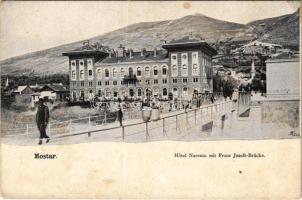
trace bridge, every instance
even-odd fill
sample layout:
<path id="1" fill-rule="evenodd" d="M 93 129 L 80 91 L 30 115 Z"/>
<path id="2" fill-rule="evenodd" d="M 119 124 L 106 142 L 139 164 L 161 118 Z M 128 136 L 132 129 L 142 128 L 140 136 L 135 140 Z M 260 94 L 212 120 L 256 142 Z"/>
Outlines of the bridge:
<path id="1" fill-rule="evenodd" d="M 83 130 L 79 130 L 75 129 L 71 131 L 70 126 L 67 126 L 69 131 L 62 133 L 53 130 L 48 132 L 51 137 L 51 142 L 48 144 L 61 144 L 102 141 L 133 142 L 145 142 L 167 140 L 207 140 L 213 137 L 219 137 L 223 138 L 225 132 L 229 127 L 235 121 L 248 113 L 250 108 L 250 94 L 240 94 L 232 100 L 224 100 L 192 109 L 182 110 L 162 114 L 160 119 L 145 122 L 138 118 L 126 120 L 123 122 L 123 126 L 120 126 L 118 122 L 114 122 L 105 124 L 89 126 Z M 36 144 L 38 136 L 38 133 L 33 134 L 27 129 L 24 134 L 20 134 L 16 136 L 5 135 L 4 139 L 6 142 L 19 140 L 18 143 L 25 144 Z M 89 125 L 92 121 L 90 117 L 87 121 Z M 15 140 L 10 139 L 15 137 Z"/>

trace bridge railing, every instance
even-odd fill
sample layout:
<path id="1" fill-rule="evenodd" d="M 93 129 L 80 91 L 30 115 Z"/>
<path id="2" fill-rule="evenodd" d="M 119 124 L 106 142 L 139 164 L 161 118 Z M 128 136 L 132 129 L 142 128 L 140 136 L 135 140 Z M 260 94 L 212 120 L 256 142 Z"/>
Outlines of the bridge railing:
<path id="1" fill-rule="evenodd" d="M 88 129 L 92 126 L 110 123 L 116 121 L 117 114 L 112 113 L 109 117 L 106 111 L 102 114 L 98 115 L 90 115 L 85 117 L 75 118 L 63 121 L 50 121 L 47 127 L 47 133 L 50 135 L 55 135 L 60 134 L 71 133 L 75 131 Z M 36 124 L 32 122 L 33 123 L 25 123 L 19 122 L 14 124 L 6 125 L 10 123 L 1 123 L 1 136 L 9 137 L 26 135 L 28 137 L 40 135 Z M 162 113 L 171 113 L 179 111 L 185 109 L 183 108 L 187 101 L 176 101 L 176 110 L 170 110 L 170 102 L 161 102 L 160 108 Z M 141 113 L 139 109 L 135 108 L 127 109 L 124 115 L 124 119 L 141 119 Z M 203 104 L 210 104 L 211 102 L 204 101 Z M 196 105 L 192 105 L 191 108 L 196 108 Z M 219 94 L 214 93 L 217 97 Z M 173 100 L 172 103 L 175 103 Z"/>
<path id="2" fill-rule="evenodd" d="M 250 107 L 251 103 L 251 93 L 247 92 L 238 92 L 238 96 L 237 100 L 238 102 L 237 107 L 238 105 L 237 109 L 238 111 L 237 113 L 239 117 L 242 113 L 243 113 L 247 111 Z"/>
<path id="3" fill-rule="evenodd" d="M 154 136 L 154 138 L 169 137 L 169 134 L 180 133 L 189 129 L 199 124 L 202 124 L 208 121 L 213 121 L 214 118 L 219 119 L 221 115 L 231 111 L 236 108 L 236 103 L 233 100 L 217 103 L 200 107 L 200 108 L 188 110 L 187 111 L 163 117 L 158 120 L 153 121 L 141 122 L 119 126 L 114 127 L 89 130 L 75 132 L 68 134 L 59 135 L 54 138 L 60 138 L 76 136 L 81 135 L 86 135 L 90 138 L 92 134 L 104 134 L 113 138 L 124 140 L 132 137 L 135 141 L 137 138 L 140 142 L 143 134 L 146 141 L 152 140 Z"/>

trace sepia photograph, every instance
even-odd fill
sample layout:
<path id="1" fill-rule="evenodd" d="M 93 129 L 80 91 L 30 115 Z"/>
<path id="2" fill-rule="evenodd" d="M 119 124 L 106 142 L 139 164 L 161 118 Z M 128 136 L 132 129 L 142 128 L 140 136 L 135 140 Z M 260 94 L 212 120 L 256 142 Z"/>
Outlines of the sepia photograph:
<path id="1" fill-rule="evenodd" d="M 42 159 L 59 160 L 60 156 L 59 149 L 63 148 L 61 153 L 69 148 L 85 149 L 90 148 L 94 151 L 100 151 L 108 145 L 143 145 L 137 149 L 148 148 L 148 144 L 155 145 L 175 144 L 173 159 L 178 159 L 192 157 L 200 159 L 218 158 L 225 159 L 249 158 L 266 159 L 274 157 L 262 152 L 257 147 L 253 152 L 207 153 L 177 150 L 177 145 L 205 145 L 220 142 L 252 147 L 253 142 L 269 147 L 265 142 L 294 141 L 296 149 L 301 149 L 300 138 L 300 1 L 294 1 L 111 1 L 3 1 L 1 5 L 0 37 L 1 95 L 1 139 L 3 162 L 10 158 L 6 152 L 18 151 L 21 158 L 23 149 L 33 149 L 31 155 L 33 164 Z M 221 196 L 208 196 L 204 193 L 192 193 L 188 190 L 187 196 L 169 196 L 173 190 L 162 196 L 142 190 L 143 195 L 134 196 L 107 191 L 106 195 L 87 196 L 91 197 L 110 197 L 129 198 L 133 197 L 188 198 L 212 198 Z M 58 195 L 46 195 L 30 193 L 34 198 L 65 197 Z M 8 166 L 1 165 L 1 173 L 8 173 Z M 27 190 L 20 189 L 24 192 L 16 193 L 16 197 L 29 197 L 21 195 Z M 11 191 L 13 180 L 5 188 Z M 301 155 L 296 154 L 295 163 L 301 166 L 296 160 Z M 8 191 L 9 197 L 14 197 L 14 193 Z M 293 194 L 298 194 L 298 186 Z M 143 158 L 143 151 L 138 150 Z M 87 154 L 84 158 L 91 159 Z M 88 194 L 81 190 L 83 195 Z"/>

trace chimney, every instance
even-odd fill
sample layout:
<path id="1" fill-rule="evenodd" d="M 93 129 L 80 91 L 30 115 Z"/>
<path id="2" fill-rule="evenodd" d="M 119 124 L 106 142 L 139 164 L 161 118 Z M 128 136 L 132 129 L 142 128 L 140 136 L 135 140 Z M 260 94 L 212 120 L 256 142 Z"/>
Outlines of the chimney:
<path id="1" fill-rule="evenodd" d="M 141 50 L 141 56 L 144 56 L 146 51 L 145 47 L 144 49 L 143 47 Z"/>
<path id="2" fill-rule="evenodd" d="M 130 50 L 128 49 L 124 51 L 124 56 L 127 57 L 129 56 L 130 52 Z"/>
<path id="3" fill-rule="evenodd" d="M 96 42 L 96 50 L 99 50 L 101 46 L 99 42 Z"/>
<path id="4" fill-rule="evenodd" d="M 154 51 L 154 57 L 157 57 L 157 48 L 155 46 Z"/>
<path id="5" fill-rule="evenodd" d="M 166 40 L 160 40 L 161 45 L 162 44 L 166 44 Z"/>
<path id="6" fill-rule="evenodd" d="M 125 49 L 122 45 L 121 43 L 117 50 L 117 57 L 124 57 L 125 55 Z"/>
<path id="7" fill-rule="evenodd" d="M 85 40 L 84 42 L 83 40 L 83 46 L 89 45 L 90 40 L 89 42 L 89 40 Z"/>
<path id="8" fill-rule="evenodd" d="M 132 58 L 133 56 L 133 49 L 130 49 L 129 52 L 129 58 Z"/>

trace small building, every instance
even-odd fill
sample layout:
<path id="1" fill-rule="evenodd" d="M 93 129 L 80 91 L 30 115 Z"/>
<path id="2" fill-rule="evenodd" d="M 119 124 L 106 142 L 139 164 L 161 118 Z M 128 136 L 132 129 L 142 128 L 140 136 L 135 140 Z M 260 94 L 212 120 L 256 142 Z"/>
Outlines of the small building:
<path id="1" fill-rule="evenodd" d="M 35 104 L 38 103 L 39 100 L 41 95 L 39 92 L 34 92 L 36 93 L 31 94 L 31 107 L 35 107 Z"/>
<path id="2" fill-rule="evenodd" d="M 261 106 L 262 110 L 262 123 L 281 123 L 286 124 L 294 130 L 292 131 L 299 131 L 299 123 L 300 87 L 299 66 L 300 68 L 299 55 L 280 55 L 280 56 L 266 61 L 267 79 L 266 85 L 267 91 L 267 98 L 264 99 Z"/>
<path id="3" fill-rule="evenodd" d="M 13 93 L 17 95 L 30 95 L 34 93 L 34 91 L 31 87 L 27 85 L 22 85 L 24 86 L 17 86 L 19 87 L 15 90 L 14 91 Z"/>
<path id="4" fill-rule="evenodd" d="M 286 55 L 280 55 L 280 56 L 266 61 L 267 77 L 267 98 L 282 98 L 299 99 L 299 62 L 299 58 L 294 56 Z"/>
<path id="5" fill-rule="evenodd" d="M 39 98 L 43 98 L 47 100 L 58 101 L 65 101 L 66 99 L 69 95 L 69 90 L 61 84 L 47 84 L 40 90 L 40 94 Z M 34 95 L 37 96 L 39 95 Z"/>
<path id="6" fill-rule="evenodd" d="M 35 92 L 39 92 L 42 88 L 44 85 L 41 85 L 36 83 L 35 85 L 30 85 L 30 88 L 34 90 Z"/>

